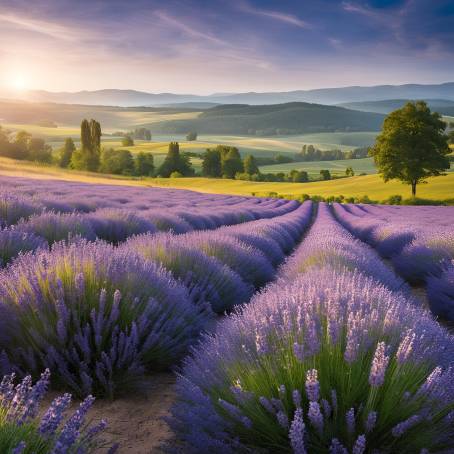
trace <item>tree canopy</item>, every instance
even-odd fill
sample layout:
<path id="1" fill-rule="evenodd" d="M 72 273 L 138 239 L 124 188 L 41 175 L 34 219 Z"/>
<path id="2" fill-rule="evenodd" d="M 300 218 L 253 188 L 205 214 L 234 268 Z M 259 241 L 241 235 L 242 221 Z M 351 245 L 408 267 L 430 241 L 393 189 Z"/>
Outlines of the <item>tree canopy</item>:
<path id="1" fill-rule="evenodd" d="M 164 161 L 160 167 L 158 173 L 162 177 L 168 178 L 174 172 L 179 172 L 183 176 L 190 176 L 194 174 L 194 171 L 191 165 L 189 156 L 180 153 L 179 145 L 178 142 L 170 142 L 167 155 Z"/>
<path id="2" fill-rule="evenodd" d="M 447 142 L 447 137 L 444 133 L 446 126 L 437 112 L 431 112 L 425 101 L 408 102 L 403 108 L 390 113 L 385 120 L 381 134 L 377 137 L 376 142 L 371 152 L 379 172 L 385 182 L 395 178 L 412 186 L 412 195 L 416 196 L 416 185 L 425 181 L 428 177 L 442 175 L 444 170 L 449 169 L 448 155 L 450 151 Z"/>

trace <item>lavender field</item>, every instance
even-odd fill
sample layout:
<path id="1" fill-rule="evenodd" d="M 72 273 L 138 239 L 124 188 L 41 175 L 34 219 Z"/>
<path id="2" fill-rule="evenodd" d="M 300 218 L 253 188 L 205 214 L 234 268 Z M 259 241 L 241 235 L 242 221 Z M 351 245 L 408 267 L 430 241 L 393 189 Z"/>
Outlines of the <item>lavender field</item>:
<path id="1" fill-rule="evenodd" d="M 175 399 L 165 421 L 172 433 L 158 452 L 205 453 L 454 453 L 454 338 L 450 327 L 454 317 L 454 209 L 450 207 L 424 207 L 332 204 L 208 194 L 180 190 L 118 186 L 0 177 L 0 376 L 0 453 L 156 452 L 152 438 L 149 449 L 119 444 L 108 433 L 109 413 L 102 421 L 89 417 L 93 401 L 123 401 L 146 387 L 147 378 L 163 373 L 176 374 Z"/>

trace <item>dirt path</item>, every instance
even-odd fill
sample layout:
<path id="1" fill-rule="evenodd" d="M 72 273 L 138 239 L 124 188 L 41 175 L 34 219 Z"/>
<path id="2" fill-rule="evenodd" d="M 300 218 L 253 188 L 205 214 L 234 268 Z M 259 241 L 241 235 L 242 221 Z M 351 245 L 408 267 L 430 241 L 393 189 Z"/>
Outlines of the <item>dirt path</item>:
<path id="1" fill-rule="evenodd" d="M 111 401 L 101 399 L 95 402 L 89 414 L 93 421 L 98 421 L 104 417 L 109 423 L 103 438 L 112 443 L 117 441 L 120 445 L 118 453 L 139 454 L 161 453 L 160 445 L 165 441 L 171 440 L 173 436 L 172 432 L 166 423 L 162 418 L 169 415 L 169 410 L 175 399 L 175 376 L 171 373 L 160 373 L 148 378 L 146 389 L 142 394 L 130 395 Z"/>

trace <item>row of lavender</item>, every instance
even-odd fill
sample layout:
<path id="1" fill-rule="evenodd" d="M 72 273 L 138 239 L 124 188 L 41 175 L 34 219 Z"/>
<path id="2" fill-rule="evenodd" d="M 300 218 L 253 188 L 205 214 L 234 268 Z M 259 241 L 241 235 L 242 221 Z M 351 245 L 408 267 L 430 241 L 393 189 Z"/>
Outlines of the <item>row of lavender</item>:
<path id="1" fill-rule="evenodd" d="M 380 453 L 449 453 L 454 448 L 454 370 L 451 365 L 454 352 L 454 338 L 410 297 L 408 286 L 383 264 L 374 250 L 355 238 L 335 221 L 327 205 L 320 204 L 316 221 L 295 254 L 281 267 L 278 279 L 220 325 L 215 335 L 207 335 L 186 363 L 177 384 L 179 400 L 172 411 L 171 424 L 181 440 L 181 452 L 206 453 L 280 452 L 345 454 Z"/>
<path id="2" fill-rule="evenodd" d="M 211 329 L 214 322 L 213 313 L 231 309 L 233 305 L 247 301 L 255 290 L 274 277 L 276 267 L 296 244 L 310 221 L 312 208 L 309 202 L 285 215 L 249 222 L 212 231 L 192 232 L 181 235 L 149 233 L 134 237 L 117 246 L 98 240 L 91 242 L 81 238 L 66 242 L 57 242 L 50 249 L 22 255 L 0 273 L 0 328 L 1 368 L 22 375 L 29 373 L 35 375 L 46 368 L 52 372 L 52 386 L 69 390 L 82 397 L 88 393 L 115 396 L 137 385 L 145 373 L 174 365 L 184 356 L 203 331 Z M 97 436 L 105 423 L 82 431 L 84 416 L 92 401 L 91 397 L 86 399 L 78 412 L 61 427 L 64 411 L 69 405 L 69 394 L 55 400 L 40 422 L 36 420 L 36 409 L 50 379 L 47 371 L 43 380 L 32 388 L 29 376 L 14 389 L 12 376 L 5 377 L 0 392 L 0 422 L 9 424 L 11 435 L 3 451 L 25 452 L 89 452 L 100 443 Z"/>
<path id="3" fill-rule="evenodd" d="M 0 192 L 0 266 L 7 264 L 20 253 L 45 248 L 57 241 L 65 240 L 69 237 L 81 237 L 91 241 L 97 238 L 116 244 L 124 241 L 130 236 L 149 232 L 170 231 L 178 234 L 203 229 L 214 229 L 224 225 L 230 225 L 282 215 L 295 209 L 299 203 L 291 201 L 224 196 L 205 196 L 183 190 L 176 196 L 173 190 L 125 188 L 76 184 L 53 182 L 32 186 L 28 179 L 3 186 Z"/>
<path id="4" fill-rule="evenodd" d="M 3 351 L 2 362 L 4 368 L 16 370 L 20 374 L 50 369 L 56 382 L 70 388 L 80 396 L 94 393 L 112 395 L 144 372 L 147 367 L 166 368 L 181 358 L 203 329 L 210 324 L 212 312 L 221 313 L 247 301 L 255 290 L 274 278 L 275 268 L 298 241 L 311 216 L 311 204 L 307 203 L 288 214 L 267 220 L 260 220 L 212 231 L 194 232 L 182 235 L 148 233 L 134 237 L 117 247 L 100 240 L 92 242 L 82 239 L 56 243 L 49 249 L 21 255 L 0 274 L 0 347 Z M 8 358 L 14 358 L 14 364 L 9 364 Z"/>
<path id="5" fill-rule="evenodd" d="M 397 272 L 408 281 L 413 284 L 425 284 L 427 288 L 427 295 L 431 310 L 435 315 L 454 321 L 454 210 L 450 207 L 402 207 L 380 206 L 360 206 L 335 204 L 334 208 L 337 218 L 344 225 L 356 236 L 376 248 L 382 256 L 391 260 Z"/>

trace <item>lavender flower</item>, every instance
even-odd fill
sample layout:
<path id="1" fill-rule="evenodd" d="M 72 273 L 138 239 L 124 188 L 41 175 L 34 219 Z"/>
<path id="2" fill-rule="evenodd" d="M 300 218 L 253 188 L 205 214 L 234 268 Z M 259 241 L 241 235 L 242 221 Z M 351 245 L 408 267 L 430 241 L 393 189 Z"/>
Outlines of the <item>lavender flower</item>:
<path id="1" fill-rule="evenodd" d="M 306 454 L 305 441 L 304 443 L 305 426 L 303 418 L 303 412 L 301 408 L 297 408 L 294 414 L 293 419 L 291 423 L 289 434 L 290 443 L 294 454 Z"/>
<path id="2" fill-rule="evenodd" d="M 373 386 L 381 386 L 384 382 L 386 370 L 389 362 L 389 356 L 386 356 L 386 344 L 383 342 L 379 342 L 376 349 L 372 363 L 369 379 L 369 383 Z"/>

